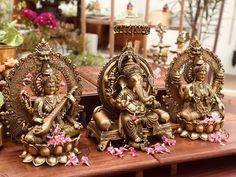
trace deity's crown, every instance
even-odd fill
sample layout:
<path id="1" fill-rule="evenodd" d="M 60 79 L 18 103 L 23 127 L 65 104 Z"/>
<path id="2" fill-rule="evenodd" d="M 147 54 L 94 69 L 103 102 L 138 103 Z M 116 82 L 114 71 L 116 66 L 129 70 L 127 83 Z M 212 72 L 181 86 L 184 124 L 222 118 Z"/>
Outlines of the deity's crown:
<path id="1" fill-rule="evenodd" d="M 201 55 L 201 51 L 202 47 L 198 39 L 196 38 L 195 38 L 191 40 L 190 46 L 190 50 L 191 54 L 196 55 Z"/>
<path id="2" fill-rule="evenodd" d="M 40 54 L 41 56 L 45 56 L 50 54 L 52 51 L 51 47 L 49 46 L 47 42 L 43 39 L 42 40 L 35 48 L 36 53 Z"/>

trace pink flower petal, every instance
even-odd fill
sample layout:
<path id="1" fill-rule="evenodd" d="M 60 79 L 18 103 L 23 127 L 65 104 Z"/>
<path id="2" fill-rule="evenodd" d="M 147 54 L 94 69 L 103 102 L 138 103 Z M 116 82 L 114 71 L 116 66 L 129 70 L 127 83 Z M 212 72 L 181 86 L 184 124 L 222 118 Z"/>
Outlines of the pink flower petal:
<path id="1" fill-rule="evenodd" d="M 164 144 L 167 145 L 171 146 L 175 146 L 176 142 L 176 140 L 168 138 L 164 135 L 163 134 L 162 139 Z"/>
<path id="2" fill-rule="evenodd" d="M 154 77 L 155 79 L 159 79 L 161 76 L 161 69 L 157 67 L 153 72 Z"/>
<path id="3" fill-rule="evenodd" d="M 124 155 L 123 156 L 123 151 L 118 148 L 114 148 L 115 152 L 115 154 L 113 155 L 115 155 L 122 158 Z"/>
<path id="4" fill-rule="evenodd" d="M 80 162 L 81 160 L 82 165 L 85 165 L 90 166 L 88 157 L 84 156 L 82 156 Z"/>
<path id="5" fill-rule="evenodd" d="M 136 151 L 134 147 L 130 147 L 129 150 L 132 157 L 138 156 L 137 155 Z"/>
<path id="6" fill-rule="evenodd" d="M 114 155 L 116 152 L 114 148 L 111 144 L 110 142 L 109 148 L 108 146 L 106 152 L 106 153 L 112 155 Z"/>
<path id="7" fill-rule="evenodd" d="M 66 166 L 75 166 L 79 164 L 79 160 L 77 156 L 70 154 L 72 155 L 69 155 L 67 162 L 65 165 Z"/>
<path id="8" fill-rule="evenodd" d="M 151 147 L 145 147 L 145 152 L 146 150 L 147 154 L 155 154 L 155 149 Z"/>

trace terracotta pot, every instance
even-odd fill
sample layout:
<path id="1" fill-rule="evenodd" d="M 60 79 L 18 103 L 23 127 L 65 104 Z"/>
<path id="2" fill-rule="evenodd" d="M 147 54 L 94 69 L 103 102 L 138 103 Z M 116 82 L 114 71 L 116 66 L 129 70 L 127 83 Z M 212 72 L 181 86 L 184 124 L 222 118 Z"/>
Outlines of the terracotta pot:
<path id="1" fill-rule="evenodd" d="M 5 45 L 0 45 L 0 64 L 3 64 L 7 59 L 12 58 L 16 58 L 16 47 Z"/>

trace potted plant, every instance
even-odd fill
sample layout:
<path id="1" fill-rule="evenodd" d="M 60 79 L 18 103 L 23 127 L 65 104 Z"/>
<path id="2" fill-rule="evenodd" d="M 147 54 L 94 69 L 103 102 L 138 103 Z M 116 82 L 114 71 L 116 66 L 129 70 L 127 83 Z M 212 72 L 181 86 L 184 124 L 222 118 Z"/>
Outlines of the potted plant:
<path id="1" fill-rule="evenodd" d="M 0 64 L 2 64 L 9 58 L 15 58 L 16 54 L 16 46 L 18 46 L 23 43 L 23 37 L 15 27 L 16 22 L 11 22 L 12 18 L 13 3 L 11 1 L 1 0 L 0 1 Z"/>
<path id="2" fill-rule="evenodd" d="M 6 61 L 7 59 L 12 58 L 16 58 L 16 47 L 22 44 L 24 39 L 23 37 L 15 27 L 15 21 L 12 22 L 7 24 L 1 29 L 0 30 L 0 62 L 2 63 Z"/>

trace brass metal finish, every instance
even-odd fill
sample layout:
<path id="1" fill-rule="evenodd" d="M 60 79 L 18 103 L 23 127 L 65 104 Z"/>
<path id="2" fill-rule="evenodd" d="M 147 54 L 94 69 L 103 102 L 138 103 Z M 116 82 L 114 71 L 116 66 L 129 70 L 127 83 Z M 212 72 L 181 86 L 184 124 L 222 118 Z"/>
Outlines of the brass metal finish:
<path id="1" fill-rule="evenodd" d="M 32 162 L 36 166 L 42 165 L 45 161 L 48 165 L 53 166 L 65 160 L 61 160 L 62 158 L 67 159 L 67 155 L 77 149 L 76 147 L 79 140 L 81 124 L 76 120 L 79 113 L 83 110 L 83 106 L 79 105 L 81 91 L 81 87 L 79 74 L 75 70 L 75 66 L 71 64 L 70 60 L 53 51 L 43 39 L 42 42 L 37 45 L 34 52 L 21 60 L 13 69 L 10 73 L 7 79 L 7 86 L 4 92 L 6 108 L 8 112 L 4 117 L 10 128 L 10 132 L 14 141 L 21 142 L 23 143 L 24 151 L 21 157 L 24 159 L 23 162 Z M 62 143 L 63 148 L 59 145 L 52 145 L 48 143 L 48 136 L 53 136 L 53 131 L 58 128 L 64 136 L 71 139 L 66 144 Z"/>
<path id="2" fill-rule="evenodd" d="M 145 24 L 139 25 L 128 25 L 122 24 L 118 24 L 114 26 L 114 31 L 115 33 L 124 34 L 128 34 L 132 35 L 137 34 L 148 35 L 150 33 L 150 29 L 149 25 L 143 25 Z"/>
<path id="3" fill-rule="evenodd" d="M 99 75 L 98 82 L 98 93 L 103 106 L 96 107 L 93 113 L 92 119 L 88 125 L 89 132 L 89 136 L 92 135 L 96 137 L 98 141 L 98 150 L 103 151 L 106 147 L 108 142 L 112 140 L 123 139 L 128 140 L 129 144 L 130 145 L 143 150 L 149 143 L 146 136 L 155 135 L 166 134 L 172 137 L 172 131 L 169 124 L 169 114 L 161 109 L 161 104 L 155 99 L 155 91 L 153 85 L 153 74 L 151 69 L 145 59 L 138 55 L 135 55 L 131 43 L 128 43 L 122 51 L 120 55 L 114 57 L 104 66 Z"/>
<path id="4" fill-rule="evenodd" d="M 156 31 L 158 35 L 158 36 L 160 39 L 159 43 L 157 45 L 153 45 L 154 48 L 159 48 L 159 50 L 158 50 L 154 52 L 153 51 L 153 56 L 150 58 L 152 58 L 154 62 L 158 63 L 160 65 L 166 66 L 166 65 L 168 54 L 169 49 L 170 45 L 164 44 L 163 39 L 165 31 L 166 32 L 165 28 L 166 27 L 160 24 L 159 23 L 156 27 Z"/>
<path id="5" fill-rule="evenodd" d="M 181 126 L 179 130 L 182 136 L 186 137 L 188 136 L 192 139 L 202 138 L 200 139 L 207 140 L 210 134 L 217 131 L 221 131 L 224 120 L 224 106 L 221 100 L 222 96 L 221 90 L 224 83 L 224 70 L 220 60 L 215 54 L 207 49 L 203 49 L 197 40 L 193 40 L 190 45 L 190 47 L 177 56 L 171 64 L 168 70 L 166 81 L 167 96 L 163 97 L 166 103 L 171 117 L 175 122 L 179 122 Z M 212 117 L 212 113 L 218 114 L 223 119 L 218 122 L 204 123 L 203 119 Z M 207 76 L 207 67 L 209 67 L 209 71 L 213 77 L 212 82 L 208 83 L 206 76 Z"/>

